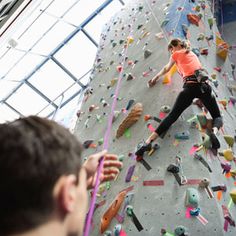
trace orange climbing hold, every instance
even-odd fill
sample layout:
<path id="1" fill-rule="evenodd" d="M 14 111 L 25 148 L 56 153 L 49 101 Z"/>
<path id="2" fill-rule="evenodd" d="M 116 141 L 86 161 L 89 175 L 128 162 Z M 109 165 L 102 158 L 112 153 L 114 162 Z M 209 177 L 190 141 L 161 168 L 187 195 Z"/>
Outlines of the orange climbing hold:
<path id="1" fill-rule="evenodd" d="M 101 219 L 101 223 L 100 230 L 101 233 L 104 233 L 105 231 L 109 226 L 112 220 L 118 212 L 123 202 L 127 192 L 125 191 L 121 191 L 116 197 L 107 210 L 103 215 Z"/>
<path id="2" fill-rule="evenodd" d="M 197 26 L 199 26 L 200 17 L 198 15 L 192 14 L 187 14 L 187 18 L 189 22 Z"/>

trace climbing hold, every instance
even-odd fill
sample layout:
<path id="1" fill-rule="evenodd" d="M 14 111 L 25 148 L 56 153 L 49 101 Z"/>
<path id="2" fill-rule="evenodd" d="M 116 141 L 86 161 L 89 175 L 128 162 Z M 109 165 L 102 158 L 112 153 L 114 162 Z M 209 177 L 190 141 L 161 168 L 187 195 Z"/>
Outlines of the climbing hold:
<path id="1" fill-rule="evenodd" d="M 221 67 L 214 67 L 214 71 L 215 70 L 220 73 L 222 71 Z"/>
<path id="2" fill-rule="evenodd" d="M 135 79 L 135 78 L 130 72 L 127 77 L 127 81 Z"/>
<path id="3" fill-rule="evenodd" d="M 200 33 L 198 36 L 197 40 L 199 41 L 204 40 L 205 36 L 203 33 Z"/>
<path id="4" fill-rule="evenodd" d="M 222 160 L 221 165 L 221 166 L 223 170 L 223 174 L 228 173 L 230 172 L 231 168 L 231 164 L 228 162 L 224 161 L 224 163 Z"/>
<path id="5" fill-rule="evenodd" d="M 203 140 L 202 145 L 207 149 L 209 149 L 212 145 L 211 140 L 210 142 L 210 138 L 207 134 L 203 133 L 202 134 L 202 138 Z"/>
<path id="6" fill-rule="evenodd" d="M 208 18 L 208 22 L 210 29 L 212 29 L 214 21 L 214 18 Z"/>
<path id="7" fill-rule="evenodd" d="M 165 113 L 169 113 L 171 109 L 170 110 L 170 106 L 167 105 L 163 105 L 160 110 L 161 112 Z"/>
<path id="8" fill-rule="evenodd" d="M 115 225 L 113 232 L 114 232 L 114 236 L 120 236 L 120 232 L 122 228 L 123 227 L 119 224 Z"/>
<path id="9" fill-rule="evenodd" d="M 92 104 L 89 108 L 89 112 L 91 112 L 96 109 L 98 109 L 98 107 L 97 106 L 93 104 L 93 106 Z"/>
<path id="10" fill-rule="evenodd" d="M 229 100 L 234 106 L 236 102 L 236 97 L 232 96 L 231 97 L 230 95 Z"/>
<path id="11" fill-rule="evenodd" d="M 192 14 L 187 14 L 187 18 L 190 23 L 195 25 L 198 26 L 199 25 L 200 17 L 198 15 Z"/>
<path id="12" fill-rule="evenodd" d="M 174 164 L 170 164 L 167 168 L 167 171 L 173 173 L 173 174 L 178 173 L 179 173 L 179 167 L 178 166 Z"/>
<path id="13" fill-rule="evenodd" d="M 171 79 L 173 75 L 177 72 L 177 67 L 175 63 L 171 68 L 169 72 L 166 74 L 165 75 L 162 81 L 163 84 L 167 84 L 171 82 Z"/>
<path id="14" fill-rule="evenodd" d="M 200 54 L 203 55 L 208 55 L 208 48 L 201 48 L 200 50 Z"/>
<path id="15" fill-rule="evenodd" d="M 124 41 L 122 38 L 119 42 L 120 45 L 125 42 Z"/>
<path id="16" fill-rule="evenodd" d="M 134 99 L 130 99 L 127 105 L 125 110 L 129 110 L 134 103 L 136 101 Z"/>
<path id="17" fill-rule="evenodd" d="M 168 24 L 169 23 L 169 19 L 164 20 L 161 24 L 161 28 L 162 28 Z"/>
<path id="18" fill-rule="evenodd" d="M 117 119 L 121 112 L 119 111 L 114 111 L 112 122 L 113 123 L 114 123 L 116 119 Z"/>
<path id="19" fill-rule="evenodd" d="M 138 231 L 142 231 L 143 229 L 143 227 L 136 216 L 133 210 L 133 207 L 130 205 L 129 204 L 126 208 L 126 212 L 128 216 L 132 218 L 132 220 L 136 227 Z"/>
<path id="20" fill-rule="evenodd" d="M 225 61 L 228 55 L 229 45 L 218 35 L 216 35 L 216 39 L 217 53 L 218 56 Z"/>
<path id="21" fill-rule="evenodd" d="M 229 135 L 223 135 L 224 138 L 226 142 L 229 146 L 231 149 L 233 146 L 235 141 L 233 136 Z"/>
<path id="22" fill-rule="evenodd" d="M 228 102 L 226 99 L 221 99 L 223 100 L 219 100 L 219 103 L 223 105 L 223 106 L 226 111 Z"/>
<path id="23" fill-rule="evenodd" d="M 197 114 L 197 118 L 202 128 L 205 128 L 207 124 L 207 119 L 205 115 L 203 114 Z"/>
<path id="24" fill-rule="evenodd" d="M 104 143 L 104 139 L 102 138 L 98 140 L 98 145 L 100 146 Z"/>
<path id="25" fill-rule="evenodd" d="M 233 151 L 230 149 L 225 149 L 224 151 L 223 149 L 223 154 L 224 158 L 228 161 L 230 161 L 234 160 L 234 158 Z"/>
<path id="26" fill-rule="evenodd" d="M 105 233 L 104 232 L 109 226 L 112 220 L 115 216 L 119 210 L 122 203 L 123 202 L 126 195 L 126 191 L 123 191 L 119 193 L 109 207 L 103 215 L 101 219 L 101 223 L 100 228 L 101 233 Z"/>
<path id="27" fill-rule="evenodd" d="M 105 231 L 104 236 L 112 236 L 112 231 Z"/>
<path id="28" fill-rule="evenodd" d="M 113 42 L 112 45 L 113 49 L 117 44 L 116 42 Z"/>
<path id="29" fill-rule="evenodd" d="M 137 26 L 137 30 L 138 30 L 144 26 L 141 24 Z"/>
<path id="30" fill-rule="evenodd" d="M 232 217 L 230 213 L 228 208 L 226 207 L 228 206 L 222 205 L 223 214 L 224 218 L 230 225 L 235 227 L 235 222 Z"/>
<path id="31" fill-rule="evenodd" d="M 132 36 L 128 36 L 127 39 L 127 43 L 130 44 L 134 42 L 134 38 Z"/>
<path id="32" fill-rule="evenodd" d="M 123 68 L 121 65 L 118 65 L 116 68 L 118 72 L 121 72 Z"/>
<path id="33" fill-rule="evenodd" d="M 110 85 L 107 86 L 107 90 L 108 89 L 112 87 L 117 83 L 118 79 L 119 78 L 114 78 L 110 81 Z"/>
<path id="34" fill-rule="evenodd" d="M 226 185 L 219 185 L 211 187 L 212 191 L 216 192 L 217 191 L 221 191 L 226 192 L 227 188 Z"/>
<path id="35" fill-rule="evenodd" d="M 154 152 L 160 148 L 160 147 L 158 143 L 157 143 L 153 145 L 151 150 L 149 151 L 148 156 L 151 156 Z"/>
<path id="36" fill-rule="evenodd" d="M 188 34 L 188 26 L 184 24 L 182 24 L 182 27 L 183 33 L 185 37 L 186 38 Z"/>
<path id="37" fill-rule="evenodd" d="M 117 132 L 116 133 L 116 138 L 118 138 L 122 136 L 124 134 L 125 130 L 132 126 L 132 125 L 138 121 L 142 113 L 143 109 L 142 105 L 141 103 L 137 103 L 133 108 L 128 115 L 122 122 L 118 128 Z"/>
<path id="38" fill-rule="evenodd" d="M 155 35 L 156 39 L 160 40 L 164 38 L 164 33 L 162 32 L 157 33 Z"/>
<path id="39" fill-rule="evenodd" d="M 147 49 L 147 50 L 144 51 L 144 57 L 145 59 L 149 57 L 152 53 L 151 51 Z"/>
<path id="40" fill-rule="evenodd" d="M 190 211 L 190 215 L 193 216 L 198 216 L 200 213 L 200 208 L 194 208 L 196 209 L 191 209 Z"/>
<path id="41" fill-rule="evenodd" d="M 188 188 L 186 191 L 185 206 L 187 207 L 191 206 L 189 207 L 193 207 L 197 208 L 199 204 L 199 195 L 197 190 L 193 188 Z"/>
<path id="42" fill-rule="evenodd" d="M 133 166 L 130 166 L 128 170 L 125 178 L 125 182 L 130 182 L 132 176 L 134 172 L 135 166 L 136 165 L 131 165 Z"/>
<path id="43" fill-rule="evenodd" d="M 90 146 L 94 141 L 95 140 L 87 140 L 83 143 L 83 147 L 86 149 L 88 149 Z"/>
<path id="44" fill-rule="evenodd" d="M 177 236 L 187 236 L 188 235 L 187 230 L 187 228 L 181 225 L 179 226 L 177 226 L 174 231 L 174 235 Z"/>
<path id="45" fill-rule="evenodd" d="M 188 130 L 183 132 L 177 133 L 173 136 L 177 139 L 184 140 L 190 139 L 189 138 L 189 136 L 190 134 Z"/>
<path id="46" fill-rule="evenodd" d="M 209 197 L 209 198 L 213 198 L 214 195 L 213 194 L 210 188 L 209 189 L 210 180 L 206 178 L 203 178 L 199 184 L 199 187 L 204 188 L 205 188 L 207 193 Z"/>
<path id="47" fill-rule="evenodd" d="M 235 205 L 236 203 L 236 189 L 232 190 L 231 189 L 230 195 Z"/>
<path id="48" fill-rule="evenodd" d="M 200 155 L 196 153 L 194 154 L 194 158 L 195 158 L 201 162 L 209 171 L 209 172 L 213 172 L 212 171 L 209 165 L 205 159 Z"/>
<path id="49" fill-rule="evenodd" d="M 192 52 L 196 53 L 194 54 L 198 56 L 200 55 L 200 50 L 197 48 L 192 48 Z"/>
<path id="50" fill-rule="evenodd" d="M 235 178 L 236 176 L 236 169 L 232 170 L 230 170 L 230 173 L 233 178 Z"/>

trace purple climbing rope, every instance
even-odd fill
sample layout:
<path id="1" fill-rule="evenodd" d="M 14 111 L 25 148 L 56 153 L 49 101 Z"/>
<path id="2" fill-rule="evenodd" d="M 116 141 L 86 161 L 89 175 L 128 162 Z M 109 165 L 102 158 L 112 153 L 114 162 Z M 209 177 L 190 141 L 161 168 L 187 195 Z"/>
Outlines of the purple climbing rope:
<path id="1" fill-rule="evenodd" d="M 103 149 L 104 149 L 108 150 L 109 144 L 109 139 L 111 131 L 112 123 L 113 118 L 118 96 L 122 78 L 123 69 L 128 48 L 129 44 L 127 36 L 127 45 L 125 49 L 124 47 L 124 53 L 121 64 L 121 70 L 120 70 L 117 84 L 112 104 L 111 111 L 110 115 L 109 116 L 108 123 L 105 135 L 104 136 L 104 140 Z M 89 236 L 90 229 L 96 201 L 96 197 L 98 190 L 100 182 L 99 178 L 101 174 L 104 162 L 104 157 L 102 157 L 100 161 L 98 166 L 97 175 L 91 201 L 90 203 L 90 207 L 85 225 L 84 236 Z M 130 29 L 129 35 L 130 37 L 131 28 L 132 28 L 130 25 L 129 29 Z"/>

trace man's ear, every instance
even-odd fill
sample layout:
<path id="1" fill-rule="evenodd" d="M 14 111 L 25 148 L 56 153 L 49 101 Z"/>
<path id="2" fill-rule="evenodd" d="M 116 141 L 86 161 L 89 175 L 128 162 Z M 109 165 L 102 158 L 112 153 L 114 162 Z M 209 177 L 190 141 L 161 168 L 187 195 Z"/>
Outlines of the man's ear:
<path id="1" fill-rule="evenodd" d="M 69 175 L 67 176 L 62 176 L 57 182 L 54 189 L 53 194 L 54 198 L 56 201 L 59 208 L 61 208 L 60 210 L 64 211 L 65 213 L 69 213 L 74 211 L 77 197 L 77 191 L 76 180 L 76 176 L 74 175 Z"/>

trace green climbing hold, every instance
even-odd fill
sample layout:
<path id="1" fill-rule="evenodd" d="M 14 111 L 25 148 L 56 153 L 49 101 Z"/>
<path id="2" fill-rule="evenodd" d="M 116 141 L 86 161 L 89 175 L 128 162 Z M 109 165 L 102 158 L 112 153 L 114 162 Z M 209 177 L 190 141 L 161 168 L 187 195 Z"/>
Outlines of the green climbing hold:
<path id="1" fill-rule="evenodd" d="M 203 114 L 197 114 L 197 118 L 201 126 L 202 127 L 203 127 L 207 125 L 207 119 L 205 115 Z"/>
<path id="2" fill-rule="evenodd" d="M 203 141 L 202 144 L 206 149 L 209 149 L 212 145 L 210 139 L 210 138 L 207 134 L 203 133 L 202 136 Z"/>
<path id="3" fill-rule="evenodd" d="M 231 149 L 233 146 L 235 141 L 233 136 L 229 135 L 223 135 L 224 138 L 226 142 L 229 146 Z"/>
<path id="4" fill-rule="evenodd" d="M 187 207 L 191 206 L 189 207 L 193 207 L 197 208 L 199 204 L 199 195 L 197 190 L 193 188 L 188 188 L 186 191 L 185 206 Z"/>
<path id="5" fill-rule="evenodd" d="M 98 145 L 101 146 L 103 144 L 104 140 L 103 138 L 102 138 L 98 140 Z"/>
<path id="6" fill-rule="evenodd" d="M 133 215 L 133 207 L 130 205 L 129 204 L 126 208 L 126 212 L 128 216 L 132 217 Z"/>
<path id="7" fill-rule="evenodd" d="M 178 225 L 175 229 L 174 234 L 176 236 L 184 236 L 189 234 L 186 234 L 187 230 L 187 228 L 181 225 L 179 227 Z"/>

